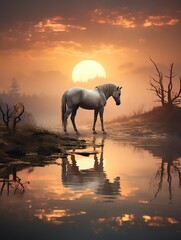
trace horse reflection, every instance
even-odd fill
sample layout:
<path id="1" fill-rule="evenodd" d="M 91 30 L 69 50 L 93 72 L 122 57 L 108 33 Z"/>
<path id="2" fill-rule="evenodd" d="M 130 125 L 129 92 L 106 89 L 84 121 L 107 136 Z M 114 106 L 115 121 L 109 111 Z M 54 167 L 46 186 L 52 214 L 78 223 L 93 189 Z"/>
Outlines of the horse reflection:
<path id="1" fill-rule="evenodd" d="M 24 193 L 25 191 L 25 187 L 24 183 L 21 182 L 21 177 L 20 179 L 17 175 L 17 170 L 16 166 L 9 166 L 0 169 L 0 179 L 1 177 L 0 183 L 2 183 L 1 186 L 0 194 L 1 196 L 3 192 L 5 189 L 5 185 L 6 187 L 7 194 L 8 196 L 10 192 L 10 188 L 15 194 L 18 193 Z M 29 183 L 28 181 L 27 183 Z"/>
<path id="2" fill-rule="evenodd" d="M 96 141 L 96 137 L 94 137 L 93 140 L 93 149 L 94 163 L 92 168 L 88 169 L 80 170 L 80 168 L 77 164 L 76 157 L 77 157 L 76 153 L 71 155 L 69 161 L 68 157 L 62 159 L 62 181 L 64 185 L 64 186 L 73 187 L 77 189 L 81 188 L 85 188 L 86 184 L 87 186 L 92 188 L 93 187 L 96 193 L 101 195 L 110 196 L 115 196 L 120 195 L 120 178 L 116 177 L 112 183 L 108 178 L 104 170 L 104 158 L 103 154 L 104 148 L 104 137 L 102 140 L 100 154 L 99 152 L 95 150 L 101 145 L 97 145 L 95 141 Z"/>
<path id="3" fill-rule="evenodd" d="M 110 195 L 112 196 L 116 195 L 120 195 L 120 177 L 116 177 L 114 180 L 114 182 L 110 182 L 110 180 L 108 179 L 105 180 L 103 184 L 100 184 L 97 190 L 97 194 L 106 195 L 104 196 L 108 195 L 106 196 Z"/>

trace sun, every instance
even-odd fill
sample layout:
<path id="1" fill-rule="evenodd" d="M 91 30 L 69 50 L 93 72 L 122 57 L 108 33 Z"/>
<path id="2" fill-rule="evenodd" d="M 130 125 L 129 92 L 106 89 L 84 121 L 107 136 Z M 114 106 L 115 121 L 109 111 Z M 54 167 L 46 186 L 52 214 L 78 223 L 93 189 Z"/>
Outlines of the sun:
<path id="1" fill-rule="evenodd" d="M 72 72 L 72 78 L 73 82 L 86 82 L 93 79 L 98 78 L 106 78 L 106 73 L 104 67 L 98 62 L 94 60 L 84 60 L 75 65 Z"/>

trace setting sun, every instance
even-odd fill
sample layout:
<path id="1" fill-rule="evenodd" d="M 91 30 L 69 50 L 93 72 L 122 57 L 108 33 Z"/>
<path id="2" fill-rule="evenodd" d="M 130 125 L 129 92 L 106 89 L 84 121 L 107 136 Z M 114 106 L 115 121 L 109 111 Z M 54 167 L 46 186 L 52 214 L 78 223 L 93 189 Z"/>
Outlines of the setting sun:
<path id="1" fill-rule="evenodd" d="M 72 80 L 75 82 L 87 82 L 89 80 L 96 78 L 106 78 L 106 73 L 104 67 L 98 62 L 94 60 L 84 60 L 75 65 L 72 72 Z"/>

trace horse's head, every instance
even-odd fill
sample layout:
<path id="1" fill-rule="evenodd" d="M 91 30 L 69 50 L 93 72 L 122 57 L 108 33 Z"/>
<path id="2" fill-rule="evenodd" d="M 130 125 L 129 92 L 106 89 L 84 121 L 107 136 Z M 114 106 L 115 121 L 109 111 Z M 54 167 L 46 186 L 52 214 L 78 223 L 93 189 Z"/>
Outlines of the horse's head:
<path id="1" fill-rule="evenodd" d="M 122 87 L 119 87 L 119 85 L 113 93 L 112 96 L 114 99 L 116 103 L 116 105 L 120 105 L 121 103 L 121 98 L 120 100 L 121 92 Z"/>

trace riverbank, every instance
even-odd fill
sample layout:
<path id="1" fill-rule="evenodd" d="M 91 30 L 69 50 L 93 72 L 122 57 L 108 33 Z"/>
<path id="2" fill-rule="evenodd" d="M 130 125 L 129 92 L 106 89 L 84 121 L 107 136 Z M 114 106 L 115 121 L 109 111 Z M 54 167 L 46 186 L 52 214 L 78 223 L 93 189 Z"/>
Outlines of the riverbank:
<path id="1" fill-rule="evenodd" d="M 136 137 L 159 138 L 166 137 L 171 138 L 169 137 L 181 138 L 181 108 L 179 107 L 174 107 L 170 108 L 166 107 L 157 107 L 152 109 L 151 111 L 140 114 L 136 114 L 130 117 L 124 118 L 118 118 L 112 121 L 107 124 L 109 130 L 113 131 L 112 132 L 116 131 L 127 137 Z"/>
<path id="2" fill-rule="evenodd" d="M 38 165 L 42 166 L 52 162 L 58 158 L 66 157 L 67 153 L 67 150 L 74 149 L 82 149 L 86 148 L 85 140 L 80 140 L 66 136 L 65 135 L 52 132 L 45 129 L 37 128 L 20 128 L 16 134 L 10 134 L 1 126 L 0 133 L 0 165 L 14 164 L 21 163 L 28 164 L 32 166 L 34 165 Z"/>

